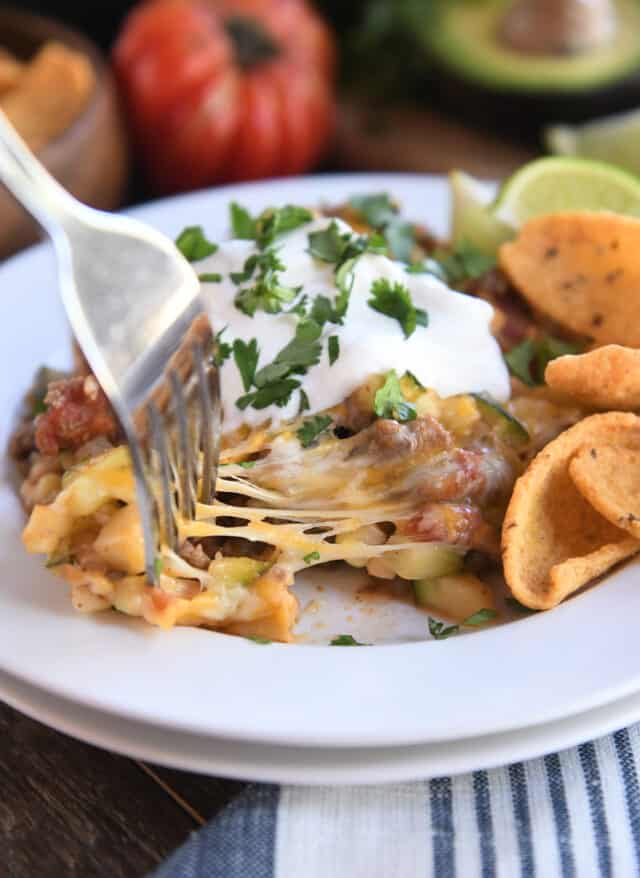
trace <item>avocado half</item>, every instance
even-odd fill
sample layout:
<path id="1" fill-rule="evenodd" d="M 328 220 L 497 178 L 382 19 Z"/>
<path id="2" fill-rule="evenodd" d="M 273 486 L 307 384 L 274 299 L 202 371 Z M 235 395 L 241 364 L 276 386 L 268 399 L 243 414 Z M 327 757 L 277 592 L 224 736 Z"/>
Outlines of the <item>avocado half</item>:
<path id="1" fill-rule="evenodd" d="M 602 88 L 624 79 L 640 69 L 640 3 L 636 0 L 616 0 L 618 25 L 615 36 L 607 45 L 581 53 L 559 56 L 528 55 L 514 51 L 501 44 L 497 35 L 502 21 L 513 0 L 437 0 L 431 15 L 425 17 L 422 38 L 431 55 L 445 67 L 460 78 L 488 88 L 503 91 L 544 94 L 577 93 Z"/>

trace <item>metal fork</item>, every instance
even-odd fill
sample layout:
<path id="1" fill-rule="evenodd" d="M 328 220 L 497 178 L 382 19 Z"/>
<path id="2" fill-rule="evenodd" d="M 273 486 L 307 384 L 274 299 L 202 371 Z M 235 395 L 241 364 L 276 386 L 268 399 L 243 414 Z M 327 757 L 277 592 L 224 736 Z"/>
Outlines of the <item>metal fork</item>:
<path id="1" fill-rule="evenodd" d="M 202 302 L 198 277 L 169 238 L 136 220 L 86 207 L 62 188 L 34 156 L 0 110 L 0 180 L 47 232 L 56 251 L 60 292 L 71 327 L 83 353 L 119 419 L 130 450 L 144 538 L 146 575 L 157 585 L 161 567 L 156 561 L 161 544 L 178 549 L 178 518 L 193 519 L 196 499 L 209 504 L 215 492 L 221 427 L 219 376 L 214 360 L 216 340 Z"/>

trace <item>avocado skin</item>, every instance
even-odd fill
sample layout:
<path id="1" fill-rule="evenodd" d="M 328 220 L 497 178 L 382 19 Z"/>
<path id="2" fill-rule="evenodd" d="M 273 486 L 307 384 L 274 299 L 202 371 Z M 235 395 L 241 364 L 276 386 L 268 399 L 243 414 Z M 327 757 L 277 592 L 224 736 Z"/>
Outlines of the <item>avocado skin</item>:
<path id="1" fill-rule="evenodd" d="M 637 108 L 640 104 L 640 70 L 615 83 L 596 89 L 580 92 L 515 92 L 489 88 L 459 77 L 437 64 L 430 70 L 428 88 L 432 100 L 442 111 L 450 113 L 463 120 L 495 133 L 496 129 L 511 133 L 519 139 L 529 143 L 538 142 L 542 127 L 552 123 L 578 123 L 614 113 Z"/>

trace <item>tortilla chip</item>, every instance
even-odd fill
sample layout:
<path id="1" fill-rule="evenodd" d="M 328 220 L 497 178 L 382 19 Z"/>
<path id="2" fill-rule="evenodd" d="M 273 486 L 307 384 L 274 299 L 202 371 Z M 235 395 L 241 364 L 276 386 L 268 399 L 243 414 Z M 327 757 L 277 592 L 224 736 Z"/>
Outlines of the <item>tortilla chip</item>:
<path id="1" fill-rule="evenodd" d="M 612 412 L 587 417 L 567 430 L 550 443 L 537 455 L 517 482 L 507 510 L 502 533 L 502 549 L 505 578 L 515 597 L 524 605 L 537 609 L 550 608 L 622 559 L 640 550 L 640 542 L 630 539 L 627 533 L 609 522 L 588 503 L 575 486 L 569 474 L 569 463 L 576 451 L 586 444 L 603 445 L 609 444 L 640 448 L 640 419 L 633 414 Z"/>
<path id="2" fill-rule="evenodd" d="M 604 212 L 570 212 L 545 215 L 532 219 L 523 226 L 515 240 L 501 245 L 499 253 L 499 264 L 523 296 L 536 308 L 573 333 L 591 338 L 600 344 L 617 344 L 640 348 L 640 219 Z"/>
<path id="3" fill-rule="evenodd" d="M 570 477 L 581 494 L 603 517 L 616 526 L 626 531 L 634 537 L 640 540 L 640 447 L 633 448 L 589 444 L 582 447 L 572 459 L 569 466 Z"/>
<path id="4" fill-rule="evenodd" d="M 576 401 L 591 408 L 622 411 L 631 411 L 640 409 L 640 350 L 616 345 L 607 345 L 584 354 L 561 356 L 549 362 L 545 372 L 545 381 L 552 388 L 569 396 Z"/>

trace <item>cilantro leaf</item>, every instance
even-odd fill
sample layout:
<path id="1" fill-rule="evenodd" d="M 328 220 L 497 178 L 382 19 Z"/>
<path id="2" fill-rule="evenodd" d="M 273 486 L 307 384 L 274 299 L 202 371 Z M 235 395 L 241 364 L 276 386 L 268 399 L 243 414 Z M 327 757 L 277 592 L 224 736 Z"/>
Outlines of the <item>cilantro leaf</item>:
<path id="1" fill-rule="evenodd" d="M 394 257 L 398 260 L 408 262 L 410 258 L 415 245 L 415 231 L 413 226 L 399 218 L 397 208 L 391 200 L 388 194 L 383 192 L 365 196 L 355 196 L 350 199 L 350 204 L 361 216 L 368 225 L 383 232 L 384 238 Z"/>
<path id="2" fill-rule="evenodd" d="M 365 646 L 370 645 L 364 643 L 358 642 L 352 635 L 348 634 L 341 634 L 332 639 L 330 643 L 331 646 Z"/>
<path id="3" fill-rule="evenodd" d="M 216 347 L 213 357 L 214 364 L 218 367 L 222 366 L 225 361 L 231 356 L 232 350 L 232 345 L 222 341 L 222 336 L 228 327 L 226 326 L 215 335 Z"/>
<path id="4" fill-rule="evenodd" d="M 237 308 L 248 316 L 253 317 L 258 309 L 274 314 L 282 311 L 282 305 L 294 301 L 301 288 L 293 288 L 282 285 L 279 280 L 278 272 L 285 268 L 273 249 L 268 249 L 259 254 L 252 254 L 245 262 L 242 272 L 235 272 L 230 275 L 232 280 L 239 284 L 249 280 L 257 269 L 258 275 L 254 285 L 240 290 L 233 301 Z"/>
<path id="5" fill-rule="evenodd" d="M 321 328 L 315 321 L 307 319 L 299 322 L 296 328 L 295 336 L 277 355 L 273 362 L 259 370 L 255 376 L 254 382 L 256 387 L 260 388 L 293 372 L 304 372 L 309 366 L 316 365 L 319 361 L 322 348 L 321 344 L 318 340 L 321 334 Z"/>
<path id="6" fill-rule="evenodd" d="M 358 212 L 363 220 L 369 225 L 375 228 L 379 228 L 387 224 L 394 219 L 398 212 L 396 207 L 391 200 L 388 193 L 382 192 L 368 195 L 358 196 L 352 196 L 349 200 L 350 206 Z"/>
<path id="7" fill-rule="evenodd" d="M 526 615 L 535 613 L 539 611 L 526 606 L 520 603 L 516 598 L 512 597 L 505 597 L 505 604 L 515 610 L 521 613 Z"/>
<path id="8" fill-rule="evenodd" d="M 401 389 L 399 379 L 394 369 L 386 373 L 384 385 L 376 393 L 374 399 L 374 412 L 379 417 L 404 422 L 414 420 L 417 416 L 415 406 L 405 400 Z"/>
<path id="9" fill-rule="evenodd" d="M 309 564 L 313 561 L 318 561 L 321 557 L 319 551 L 312 551 L 303 557 L 304 564 Z"/>
<path id="10" fill-rule="evenodd" d="M 222 275 L 219 273 L 203 273 L 198 275 L 199 282 L 214 283 L 218 283 L 222 281 Z"/>
<path id="11" fill-rule="evenodd" d="M 445 276 L 446 282 L 455 284 L 468 279 L 472 279 L 480 276 L 495 266 L 495 259 L 481 251 L 468 241 L 463 241 L 452 251 L 437 250 L 432 253 L 432 258 L 438 262 Z"/>
<path id="12" fill-rule="evenodd" d="M 243 396 L 236 400 L 236 404 L 242 411 L 250 405 L 254 408 L 260 410 L 268 407 L 273 404 L 282 407 L 288 403 L 292 393 L 296 388 L 300 387 L 300 382 L 293 379 L 283 379 L 285 380 L 276 381 Z"/>
<path id="13" fill-rule="evenodd" d="M 307 448 L 324 432 L 325 432 L 332 423 L 332 418 L 328 416 L 317 415 L 304 421 L 303 425 L 295 432 L 303 448 Z"/>
<path id="14" fill-rule="evenodd" d="M 498 615 L 496 610 L 491 608 L 483 608 L 465 619 L 458 624 L 447 626 L 442 622 L 428 616 L 428 626 L 430 634 L 437 640 L 445 639 L 454 634 L 458 633 L 461 627 L 477 627 L 485 624 L 496 617 Z"/>
<path id="15" fill-rule="evenodd" d="M 579 353 L 584 349 L 580 344 L 564 341 L 548 335 L 534 339 L 529 338 L 517 345 L 503 356 L 511 373 L 529 386 L 536 386 L 544 383 L 544 375 L 546 367 L 550 361 L 560 356 Z"/>
<path id="16" fill-rule="evenodd" d="M 351 238 L 350 232 L 342 233 L 336 221 L 332 220 L 329 226 L 325 229 L 312 232 L 308 234 L 309 252 L 314 258 L 330 263 L 337 263 L 341 262 L 344 254 Z"/>
<path id="17" fill-rule="evenodd" d="M 155 576 L 158 577 L 160 576 L 163 570 L 164 562 L 163 557 L 159 555 L 154 558 L 153 565 Z"/>
<path id="18" fill-rule="evenodd" d="M 329 363 L 331 367 L 335 362 L 339 356 L 340 350 L 339 337 L 335 335 L 331 335 L 328 339 L 328 351 Z"/>
<path id="19" fill-rule="evenodd" d="M 405 338 L 409 338 L 413 333 L 418 325 L 426 327 L 428 323 L 428 317 L 427 312 L 414 306 L 408 288 L 397 282 L 392 284 L 387 278 L 378 278 L 371 286 L 372 297 L 368 301 L 369 306 L 375 310 L 389 317 L 396 319 L 400 324 L 404 332 Z"/>
<path id="20" fill-rule="evenodd" d="M 233 235 L 234 238 L 242 239 L 255 240 L 256 236 L 256 221 L 246 209 L 235 202 L 231 202 L 230 207 L 230 218 Z"/>
<path id="21" fill-rule="evenodd" d="M 233 343 L 233 352 L 234 358 L 242 379 L 244 389 L 247 393 L 252 386 L 259 357 L 257 339 L 253 338 L 247 343 L 240 339 L 236 339 Z"/>
<path id="22" fill-rule="evenodd" d="M 204 234 L 202 226 L 188 226 L 179 234 L 175 241 L 176 246 L 185 258 L 190 262 L 194 262 L 202 259 L 216 252 L 219 247 L 214 243 L 208 241 Z"/>
<path id="23" fill-rule="evenodd" d="M 302 414 L 306 410 L 310 410 L 310 405 L 308 397 L 306 392 L 301 388 L 299 396 L 299 404 L 298 415 Z"/>
<path id="24" fill-rule="evenodd" d="M 410 274 L 430 274 L 445 282 L 448 280 L 447 274 L 440 263 L 434 259 L 430 258 L 426 258 L 420 262 L 415 262 L 408 265 L 405 269 L 406 272 Z"/>
<path id="25" fill-rule="evenodd" d="M 270 208 L 262 212 L 258 218 L 256 239 L 259 247 L 264 248 L 272 243 L 280 235 L 293 230 L 313 219 L 312 213 L 306 208 L 293 205 L 286 205 L 280 208 Z"/>
<path id="26" fill-rule="evenodd" d="M 271 644 L 272 642 L 271 640 L 261 636 L 257 635 L 247 635 L 245 638 L 257 644 L 264 645 Z"/>

